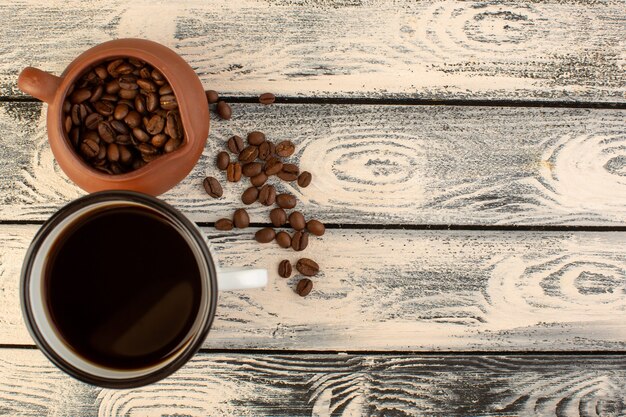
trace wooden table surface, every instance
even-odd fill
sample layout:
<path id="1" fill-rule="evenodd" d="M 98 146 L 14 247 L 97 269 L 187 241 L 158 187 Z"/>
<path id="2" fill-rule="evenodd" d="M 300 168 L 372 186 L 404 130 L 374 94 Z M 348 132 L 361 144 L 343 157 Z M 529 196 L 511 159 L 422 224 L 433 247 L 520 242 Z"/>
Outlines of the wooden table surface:
<path id="1" fill-rule="evenodd" d="M 428 415 L 507 416 L 626 416 L 626 2 L 618 0 L 501 1 L 241 0 L 172 2 L 101 0 L 0 1 L 0 416 L 380 416 Z M 18 293 L 19 271 L 27 246 L 41 223 L 60 207 L 83 194 L 57 167 L 45 138 L 45 105 L 22 94 L 15 85 L 20 68 L 31 65 L 59 74 L 78 53 L 107 39 L 139 36 L 161 42 L 177 51 L 195 68 L 205 87 L 217 90 L 232 103 L 234 115 L 230 122 L 213 118 L 209 140 L 202 158 L 189 177 L 163 197 L 201 225 L 223 265 L 268 267 L 270 283 L 265 290 L 221 294 L 214 327 L 201 352 L 176 374 L 152 386 L 129 390 L 100 389 L 80 383 L 59 371 L 35 348 L 21 318 Z M 322 271 L 309 298 L 301 298 L 292 291 L 296 281 L 277 277 L 276 264 L 283 258 L 297 260 L 298 254 L 251 240 L 256 228 L 230 232 L 215 231 L 213 222 L 237 209 L 244 183 L 225 186 L 225 198 L 212 201 L 204 192 L 200 181 L 207 175 L 221 177 L 212 160 L 228 136 L 261 129 L 274 141 L 290 139 L 299 146 L 293 160 L 315 174 L 312 185 L 304 189 L 284 183 L 279 189 L 295 193 L 305 214 L 328 223 L 326 236 L 313 240 L 305 253 L 320 261 Z M 256 227 L 268 224 L 267 209 L 257 205 L 250 210 Z M 268 90 L 279 97 L 277 105 L 258 105 L 257 95 Z"/>

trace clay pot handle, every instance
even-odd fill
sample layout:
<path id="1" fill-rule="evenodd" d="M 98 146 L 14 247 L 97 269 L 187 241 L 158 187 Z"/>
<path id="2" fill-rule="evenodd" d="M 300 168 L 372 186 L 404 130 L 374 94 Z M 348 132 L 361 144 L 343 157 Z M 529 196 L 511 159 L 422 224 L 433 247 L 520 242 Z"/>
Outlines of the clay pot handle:
<path id="1" fill-rule="evenodd" d="M 19 89 L 26 93 L 47 103 L 51 103 L 62 80 L 61 78 L 33 67 L 28 67 L 23 69 L 18 78 L 18 85 Z"/>

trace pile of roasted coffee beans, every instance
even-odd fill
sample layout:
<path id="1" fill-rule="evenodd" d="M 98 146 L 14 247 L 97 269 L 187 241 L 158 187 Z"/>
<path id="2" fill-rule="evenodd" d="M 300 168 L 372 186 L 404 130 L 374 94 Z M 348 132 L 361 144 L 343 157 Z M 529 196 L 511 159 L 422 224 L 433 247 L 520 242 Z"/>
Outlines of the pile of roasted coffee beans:
<path id="1" fill-rule="evenodd" d="M 297 205 L 297 198 L 289 193 L 278 193 L 275 186 L 269 183 L 272 176 L 286 182 L 296 182 L 301 189 L 311 184 L 312 174 L 306 171 L 300 172 L 299 166 L 284 160 L 295 153 L 295 144 L 288 140 L 282 141 L 276 144 L 269 140 L 263 132 L 253 131 L 247 134 L 246 140 L 239 136 L 232 136 L 225 144 L 227 148 L 216 155 L 216 166 L 226 173 L 227 182 L 238 182 L 244 177 L 249 178 L 251 186 L 242 193 L 241 200 L 244 205 L 250 205 L 256 202 L 268 207 L 277 205 L 269 213 L 269 218 L 274 228 L 281 228 L 288 224 L 293 230 L 293 235 L 285 230 L 277 231 L 272 227 L 265 227 L 255 232 L 255 240 L 260 243 L 268 243 L 274 241 L 282 248 L 290 248 L 296 251 L 302 251 L 307 247 L 310 235 L 321 236 L 325 233 L 325 227 L 323 223 L 315 219 L 306 220 L 301 211 L 293 210 Z M 232 219 L 219 219 L 215 224 L 216 229 L 224 231 L 248 227 L 250 222 L 249 216 L 245 208 L 239 208 L 234 213 Z M 217 92 L 210 90 L 206 92 L 208 104 L 216 104 L 215 110 L 220 117 L 227 120 L 232 116 L 232 110 L 228 104 L 220 100 Z M 296 263 L 296 270 L 306 277 L 315 276 L 319 270 L 318 264 L 311 259 L 303 258 Z M 213 177 L 206 177 L 202 183 L 207 194 L 214 198 L 219 198 L 224 194 L 219 181 Z M 295 290 L 299 295 L 304 296 L 310 294 L 313 284 L 310 278 L 303 278 L 298 283 Z M 278 270 L 280 276 L 286 278 L 291 277 L 292 267 L 287 259 L 280 263 Z M 272 93 L 265 93 L 258 98 L 262 104 L 271 104 L 276 99 Z M 292 210 L 289 214 L 285 210 Z"/>
<path id="2" fill-rule="evenodd" d="M 178 110 L 178 104 L 172 88 L 162 74 L 144 61 L 132 58 L 120 58 L 106 61 L 86 72 L 71 87 L 63 104 L 64 128 L 70 143 L 87 164 L 100 171 L 109 174 L 122 174 L 139 168 L 162 155 L 178 149 L 184 141 L 184 132 Z"/>

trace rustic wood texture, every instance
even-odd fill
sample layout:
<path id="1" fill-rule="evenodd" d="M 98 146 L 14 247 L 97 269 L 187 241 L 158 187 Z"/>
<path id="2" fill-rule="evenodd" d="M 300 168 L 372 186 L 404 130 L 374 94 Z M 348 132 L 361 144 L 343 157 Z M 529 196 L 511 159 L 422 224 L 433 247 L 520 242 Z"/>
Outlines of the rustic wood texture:
<path id="1" fill-rule="evenodd" d="M 626 350 L 626 234 L 617 232 L 512 232 L 368 230 L 330 230 L 321 238 L 312 239 L 307 249 L 300 253 L 280 248 L 274 243 L 261 245 L 253 240 L 254 229 L 246 231 L 219 232 L 211 228 L 203 228 L 221 266 L 257 266 L 269 269 L 270 281 L 267 289 L 221 294 L 215 324 L 204 347 L 226 349 L 232 348 L 365 351 L 370 350 L 534 351 Z M 33 344 L 23 324 L 19 308 L 18 277 L 24 252 L 37 227 L 21 225 L 0 226 L 0 309 L 0 344 Z M 281 259 L 295 261 L 304 255 L 317 260 L 322 270 L 314 279 L 314 290 L 307 298 L 301 298 L 292 291 L 299 277 L 278 278 L 277 267 Z"/>
<path id="2" fill-rule="evenodd" d="M 502 416 L 622 416 L 626 411 L 626 358 L 617 356 L 530 356 L 297 355 L 198 354 L 177 373 L 163 381 L 143 388 L 127 390 L 100 389 L 77 382 L 56 369 L 36 350 L 2 349 L 0 355 L 0 413 L 13 416 L 71 415 L 125 416 L 299 416 L 439 416 L 443 415 Z"/>
<path id="3" fill-rule="evenodd" d="M 205 86 L 230 95 L 254 96 L 267 90 L 282 96 L 412 98 L 441 99 L 489 99 L 587 101 L 626 102 L 625 38 L 626 8 L 622 0 L 554 1 L 421 1 L 399 0 L 391 5 L 383 0 L 353 1 L 265 1 L 223 0 L 207 3 L 199 0 L 182 3 L 60 0 L 26 3 L 3 0 L 0 4 L 0 56 L 0 96 L 22 96 L 16 87 L 17 74 L 24 66 L 33 65 L 58 74 L 82 51 L 100 42 L 119 37 L 140 37 L 158 41 L 176 50 L 196 69 Z"/>
<path id="4" fill-rule="evenodd" d="M 300 201 L 299 206 L 306 214 L 331 223 L 372 224 L 559 225 L 623 225 L 626 220 L 626 134 L 623 111 L 611 110 L 484 107 L 349 105 L 286 105 L 234 104 L 234 118 L 226 122 L 214 118 L 208 143 L 203 156 L 189 177 L 162 197 L 197 221 L 210 222 L 229 215 L 241 205 L 240 194 L 250 184 L 246 179 L 238 184 L 226 183 L 224 174 L 215 168 L 214 157 L 232 134 L 242 135 L 254 129 L 264 130 L 273 141 L 289 139 L 297 144 L 297 152 L 291 159 L 313 173 L 313 183 L 305 189 L 279 182 L 279 189 L 294 193 Z M 82 194 L 58 168 L 48 145 L 45 129 L 45 108 L 40 103 L 0 103 L 0 220 L 44 220 L 61 206 Z M 208 197 L 201 184 L 207 174 L 224 181 L 225 196 L 217 201 Z M 250 209 L 253 221 L 268 223 L 268 209 L 256 203 Z"/>

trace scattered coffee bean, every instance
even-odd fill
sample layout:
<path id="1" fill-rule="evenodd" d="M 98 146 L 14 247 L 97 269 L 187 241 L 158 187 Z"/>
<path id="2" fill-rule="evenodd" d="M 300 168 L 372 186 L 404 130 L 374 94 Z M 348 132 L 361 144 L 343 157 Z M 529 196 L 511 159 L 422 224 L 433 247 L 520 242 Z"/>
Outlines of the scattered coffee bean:
<path id="1" fill-rule="evenodd" d="M 266 141 L 266 138 L 264 133 L 257 131 L 253 131 L 248 134 L 247 139 L 248 143 L 251 145 L 257 146 L 261 144 Z"/>
<path id="2" fill-rule="evenodd" d="M 314 261 L 308 258 L 302 258 L 297 261 L 296 265 L 296 269 L 303 275 L 311 277 L 316 275 L 319 271 L 319 265 Z"/>
<path id="3" fill-rule="evenodd" d="M 284 163 L 282 169 L 277 175 L 280 178 L 285 181 L 291 182 L 296 180 L 298 176 L 299 170 L 298 166 L 294 164 L 288 163 Z"/>
<path id="4" fill-rule="evenodd" d="M 242 202 L 247 205 L 249 205 L 253 203 L 257 200 L 259 194 L 259 190 L 255 187 L 250 187 L 244 191 L 241 197 Z"/>
<path id="5" fill-rule="evenodd" d="M 282 208 L 275 208 L 270 211 L 270 217 L 272 224 L 276 227 L 280 227 L 284 225 L 287 221 L 287 216 L 285 212 Z"/>
<path id="6" fill-rule="evenodd" d="M 325 228 L 324 224 L 317 220 L 312 219 L 314 220 L 309 220 L 306 225 L 307 230 L 312 234 L 318 236 L 323 236 L 325 232 Z"/>
<path id="7" fill-rule="evenodd" d="M 253 177 L 261 173 L 263 168 L 262 164 L 258 162 L 252 162 L 245 164 L 242 168 L 242 172 L 244 176 L 249 177 Z"/>
<path id="8" fill-rule="evenodd" d="M 237 162 L 232 163 L 232 161 L 227 167 L 227 180 L 230 182 L 237 182 L 241 179 L 242 171 L 241 165 Z"/>
<path id="9" fill-rule="evenodd" d="M 291 226 L 294 230 L 300 231 L 304 229 L 306 226 L 306 224 L 304 216 L 298 211 L 293 211 L 289 216 L 289 222 Z"/>
<path id="10" fill-rule="evenodd" d="M 233 223 L 236 227 L 241 229 L 244 228 L 248 227 L 250 222 L 249 216 L 246 210 L 244 209 L 238 209 L 234 212 L 233 219 Z"/>
<path id="11" fill-rule="evenodd" d="M 274 157 L 270 157 L 266 162 L 265 167 L 265 171 L 266 175 L 270 176 L 276 174 L 282 170 L 283 163 L 279 159 Z"/>
<path id="12" fill-rule="evenodd" d="M 276 191 L 274 185 L 265 184 L 261 189 L 259 195 L 259 202 L 265 206 L 269 206 L 273 205 L 276 200 Z"/>
<path id="13" fill-rule="evenodd" d="M 230 106 L 225 102 L 220 100 L 217 104 L 217 112 L 220 117 L 225 120 L 229 120 L 232 116 L 232 110 Z"/>
<path id="14" fill-rule="evenodd" d="M 278 206 L 284 209 L 291 209 L 295 207 L 297 202 L 296 198 L 292 195 L 287 193 L 283 193 L 276 196 L 276 202 Z"/>
<path id="15" fill-rule="evenodd" d="M 299 281 L 296 287 L 296 293 L 302 297 L 304 297 L 308 295 L 311 291 L 313 287 L 313 284 L 311 280 L 307 278 L 304 278 Z"/>
<path id="16" fill-rule="evenodd" d="M 295 232 L 292 238 L 292 242 L 291 244 L 292 248 L 296 251 L 301 251 L 305 249 L 308 245 L 308 233 L 302 231 L 299 231 Z"/>
<path id="17" fill-rule="evenodd" d="M 262 243 L 268 243 L 275 239 L 276 234 L 274 230 L 274 229 L 267 227 L 257 231 L 255 234 L 255 238 L 257 242 Z"/>
<path id="18" fill-rule="evenodd" d="M 292 268 L 291 263 L 287 260 L 282 260 L 279 264 L 278 271 L 279 275 L 283 278 L 288 278 L 291 276 L 292 272 Z"/>
<path id="19" fill-rule="evenodd" d="M 263 171 L 257 175 L 250 178 L 250 182 L 255 186 L 258 187 L 262 186 L 266 182 L 268 178 L 266 174 Z"/>
<path id="20" fill-rule="evenodd" d="M 230 162 L 230 157 L 228 153 L 223 151 L 218 153 L 216 160 L 216 164 L 219 170 L 226 170 Z"/>
<path id="21" fill-rule="evenodd" d="M 259 145 L 259 150 L 258 159 L 265 161 L 267 160 L 273 155 L 274 151 L 274 144 L 266 140 Z"/>
<path id="22" fill-rule="evenodd" d="M 291 237 L 287 232 L 283 231 L 277 233 L 275 239 L 278 245 L 283 248 L 289 248 L 291 245 Z"/>
<path id="23" fill-rule="evenodd" d="M 219 97 L 218 93 L 214 90 L 207 90 L 205 92 L 207 100 L 208 103 L 211 104 L 217 103 L 219 101 Z"/>
<path id="24" fill-rule="evenodd" d="M 259 96 L 259 101 L 261 104 L 268 105 L 274 103 L 276 98 L 274 94 L 270 93 L 264 93 Z"/>
<path id="25" fill-rule="evenodd" d="M 294 152 L 295 150 L 295 146 L 291 141 L 287 140 L 281 142 L 276 145 L 276 153 L 278 156 L 285 157 L 291 156 Z"/>
<path id="26" fill-rule="evenodd" d="M 238 160 L 242 163 L 248 163 L 253 161 L 257 158 L 258 154 L 258 147 L 252 145 L 245 148 L 240 152 L 238 156 Z"/>
<path id="27" fill-rule="evenodd" d="M 311 173 L 307 171 L 303 171 L 298 177 L 297 182 L 300 187 L 305 188 L 311 183 L 312 177 Z"/>
<path id="28" fill-rule="evenodd" d="M 223 218 L 218 220 L 215 224 L 215 228 L 218 230 L 226 231 L 234 229 L 233 228 L 233 222 L 229 219 Z"/>
<path id="29" fill-rule="evenodd" d="M 212 177 L 206 177 L 203 182 L 204 189 L 211 197 L 216 198 L 220 198 L 223 194 L 223 190 L 219 182 L 216 178 Z"/>
<path id="30" fill-rule="evenodd" d="M 228 149 L 233 153 L 235 154 L 239 154 L 244 148 L 244 143 L 242 138 L 238 136 L 235 135 L 228 139 L 227 144 Z"/>

